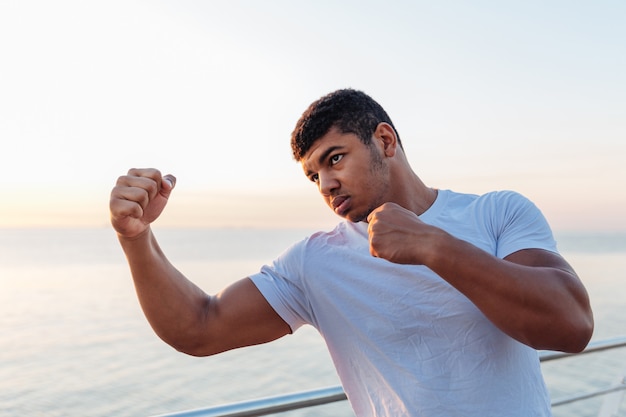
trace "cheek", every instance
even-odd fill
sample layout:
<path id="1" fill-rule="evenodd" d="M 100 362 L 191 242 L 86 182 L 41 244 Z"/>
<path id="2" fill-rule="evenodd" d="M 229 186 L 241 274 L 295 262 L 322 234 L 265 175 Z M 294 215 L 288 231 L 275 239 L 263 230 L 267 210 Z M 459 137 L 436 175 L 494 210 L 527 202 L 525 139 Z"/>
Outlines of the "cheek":
<path id="1" fill-rule="evenodd" d="M 370 173 L 366 186 L 369 194 L 372 199 L 377 200 L 379 204 L 385 203 L 386 196 L 390 190 L 390 182 L 388 173 L 384 170 L 377 170 Z"/>

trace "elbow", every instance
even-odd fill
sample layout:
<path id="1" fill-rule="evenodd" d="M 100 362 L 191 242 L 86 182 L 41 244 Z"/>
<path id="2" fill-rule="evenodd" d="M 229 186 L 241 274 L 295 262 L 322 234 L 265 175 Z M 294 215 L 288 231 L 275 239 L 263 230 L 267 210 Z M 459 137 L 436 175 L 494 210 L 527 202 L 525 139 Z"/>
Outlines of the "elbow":
<path id="1" fill-rule="evenodd" d="M 593 334 L 594 328 L 594 323 L 592 314 L 590 313 L 580 320 L 577 326 L 573 328 L 571 336 L 569 339 L 569 343 L 563 351 L 570 353 L 580 353 L 586 348 Z"/>
<path id="2" fill-rule="evenodd" d="M 593 334 L 594 328 L 594 324 L 593 317 L 590 311 L 588 313 L 582 314 L 575 320 L 571 321 L 569 325 L 562 326 L 559 332 L 552 333 L 559 336 L 550 343 L 550 346 L 542 347 L 542 349 L 546 349 L 564 352 L 574 354 L 582 352 L 587 346 Z"/>
<path id="3" fill-rule="evenodd" d="M 199 357 L 205 357 L 214 355 L 222 352 L 223 351 L 204 344 L 191 342 L 187 343 L 167 343 L 177 351 L 185 354 L 190 356 Z"/>
<path id="4" fill-rule="evenodd" d="M 566 321 L 552 320 L 544 320 L 545 327 L 539 332 L 531 332 L 533 335 L 518 340 L 537 350 L 548 350 L 574 354 L 582 352 L 587 346 L 593 334 L 594 328 L 594 320 L 590 310 L 586 310 L 580 314 L 570 315 Z"/>
<path id="5" fill-rule="evenodd" d="M 572 323 L 570 327 L 570 332 L 571 336 L 568 348 L 565 352 L 572 353 L 581 353 L 587 346 L 592 337 L 594 329 L 594 319 L 593 314 L 588 297 L 585 297 L 584 302 L 581 302 L 579 312 L 577 315 L 571 315 L 576 318 Z"/>
<path id="6" fill-rule="evenodd" d="M 192 343 L 188 343 L 176 342 L 164 340 L 164 341 L 177 351 L 184 354 L 192 356 L 199 357 L 209 356 L 205 351 L 198 346 Z"/>
<path id="7" fill-rule="evenodd" d="M 561 343 L 556 342 L 557 350 L 567 353 L 575 354 L 582 352 L 587 346 L 592 337 L 594 330 L 594 319 L 588 295 L 584 290 L 577 298 L 575 303 L 572 303 L 569 308 L 561 312 L 562 322 L 561 321 L 560 331 L 556 331 L 554 334 L 561 334 Z"/>
<path id="8" fill-rule="evenodd" d="M 205 332 L 197 330 L 191 330 L 187 329 L 186 331 L 181 331 L 174 334 L 157 334 L 165 343 L 177 351 L 190 356 L 199 357 L 205 357 L 214 355 L 225 350 L 226 349 L 220 349 L 219 345 L 215 343 L 215 338 L 210 336 Z"/>
<path id="9" fill-rule="evenodd" d="M 173 348 L 179 352 L 183 353 L 190 356 L 199 357 L 205 357 L 213 355 L 214 353 L 207 350 L 193 347 L 179 346 L 172 346 Z"/>
<path id="10" fill-rule="evenodd" d="M 191 320 L 187 320 L 185 326 L 178 325 L 177 332 L 171 335 L 171 338 L 163 340 L 177 351 L 195 357 L 205 357 L 214 355 L 223 351 L 217 341 L 218 340 L 213 327 L 209 318 L 210 297 L 206 297 L 203 301 L 201 307 L 196 310 Z"/>

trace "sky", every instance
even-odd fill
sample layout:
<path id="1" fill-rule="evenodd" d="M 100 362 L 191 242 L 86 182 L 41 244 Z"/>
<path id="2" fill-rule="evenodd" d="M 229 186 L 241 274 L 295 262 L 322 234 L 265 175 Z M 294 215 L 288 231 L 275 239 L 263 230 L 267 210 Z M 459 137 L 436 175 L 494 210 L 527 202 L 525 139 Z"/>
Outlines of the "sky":
<path id="1" fill-rule="evenodd" d="M 299 116 L 311 102 L 334 89 L 350 87 L 365 91 L 388 110 L 415 171 L 428 186 L 478 194 L 493 190 L 514 189 L 537 203 L 555 230 L 626 231 L 626 1 L 593 1 L 308 1 L 4 1 L 0 2 L 0 227 L 108 226 L 108 196 L 117 178 L 132 167 L 154 167 L 177 176 L 178 184 L 158 224 L 165 226 L 205 227 L 326 227 L 338 221 L 290 155 L 289 136 Z"/>

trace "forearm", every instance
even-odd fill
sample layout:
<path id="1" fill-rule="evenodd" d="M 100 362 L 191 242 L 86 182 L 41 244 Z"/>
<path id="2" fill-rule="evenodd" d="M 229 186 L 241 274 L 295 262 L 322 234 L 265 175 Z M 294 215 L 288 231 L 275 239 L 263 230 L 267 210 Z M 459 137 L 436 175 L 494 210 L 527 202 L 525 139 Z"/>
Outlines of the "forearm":
<path id="1" fill-rule="evenodd" d="M 516 262 L 499 259 L 468 243 L 448 235 L 441 235 L 439 241 L 439 247 L 431 257 L 428 266 L 468 298 L 501 330 L 517 340 L 537 349 L 550 349 L 568 351 L 577 351 L 583 349 L 591 334 L 593 323 L 587 293 L 574 272 L 564 260 L 560 265 L 558 255 L 543 251 L 533 250 L 548 259 L 543 265 L 552 263 L 556 266 L 537 266 L 525 262 L 523 251 L 510 257 Z"/>
<path id="2" fill-rule="evenodd" d="M 190 281 L 169 262 L 161 250 L 151 230 L 147 228 L 146 232 L 132 239 L 128 239 L 120 236 L 119 240 L 127 258 L 140 304 L 147 319 L 157 335 L 169 344 L 178 350 L 190 351 L 202 339 L 197 335 L 198 330 L 203 329 L 208 309 L 209 298 L 207 294 Z"/>

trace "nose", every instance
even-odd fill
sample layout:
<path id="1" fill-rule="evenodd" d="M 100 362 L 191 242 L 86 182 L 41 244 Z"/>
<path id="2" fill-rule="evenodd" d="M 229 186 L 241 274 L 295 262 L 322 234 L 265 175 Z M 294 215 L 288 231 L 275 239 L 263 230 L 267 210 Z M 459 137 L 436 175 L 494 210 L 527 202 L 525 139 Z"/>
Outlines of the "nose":
<path id="1" fill-rule="evenodd" d="M 332 196 L 334 191 L 339 188 L 339 182 L 332 174 L 328 173 L 323 173 L 319 172 L 318 175 L 318 185 L 320 193 L 325 197 Z"/>

